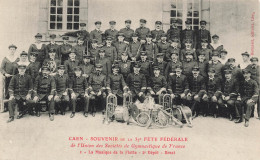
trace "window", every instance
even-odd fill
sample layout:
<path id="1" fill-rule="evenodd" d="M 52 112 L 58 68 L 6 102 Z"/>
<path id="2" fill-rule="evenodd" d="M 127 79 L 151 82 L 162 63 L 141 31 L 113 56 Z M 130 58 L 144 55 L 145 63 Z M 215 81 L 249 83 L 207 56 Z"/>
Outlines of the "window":
<path id="1" fill-rule="evenodd" d="M 50 4 L 49 11 L 49 29 L 52 30 L 78 30 L 79 28 L 79 20 L 80 4 L 80 0 L 48 0 L 50 1 L 49 6 Z"/>
<path id="2" fill-rule="evenodd" d="M 199 29 L 200 13 L 200 9 L 201 5 L 200 0 L 171 0 L 170 20 L 171 23 L 173 19 L 176 19 L 178 22 L 178 28 L 183 29 L 185 28 L 185 21 L 188 20 L 192 22 L 192 29 L 197 30 Z"/>

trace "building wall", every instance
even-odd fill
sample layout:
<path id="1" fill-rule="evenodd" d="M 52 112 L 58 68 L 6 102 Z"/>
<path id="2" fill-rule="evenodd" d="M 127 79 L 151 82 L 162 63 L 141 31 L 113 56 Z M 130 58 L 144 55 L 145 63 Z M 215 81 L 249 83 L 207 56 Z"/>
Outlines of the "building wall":
<path id="1" fill-rule="evenodd" d="M 253 12 L 255 12 L 254 19 L 255 26 L 254 27 L 255 38 L 254 45 L 255 45 L 254 52 L 256 54 L 260 52 L 256 42 L 260 40 L 257 31 L 259 34 L 259 28 L 257 23 L 259 18 L 258 13 L 258 5 L 256 0 L 202 0 L 202 18 L 209 22 L 208 27 L 212 34 L 216 34 L 220 35 L 221 40 L 228 51 L 233 57 L 245 51 L 251 52 L 251 26 L 252 22 L 251 19 Z M 34 35 L 38 32 L 42 33 L 47 32 L 47 20 L 48 12 L 47 5 L 48 0 L 0 0 L 0 14 L 1 18 L 0 35 L 3 38 L 0 43 L 0 58 L 9 51 L 8 50 L 7 46 L 12 43 L 18 46 L 17 54 L 24 50 L 27 51 L 29 46 L 34 40 Z M 87 15 L 88 18 L 82 16 L 80 20 L 88 23 L 88 30 L 90 31 L 94 29 L 94 22 L 98 20 L 102 20 L 102 29 L 103 31 L 109 27 L 108 21 L 112 20 L 117 21 L 117 29 L 123 28 L 125 19 L 132 19 L 132 28 L 134 29 L 138 27 L 140 18 L 144 18 L 148 21 L 146 26 L 153 29 L 155 20 L 161 20 L 166 23 L 169 18 L 167 18 L 167 8 L 169 11 L 170 0 L 100 0 L 84 0 L 85 6 L 81 6 L 88 12 L 82 12 L 83 15 Z M 168 27 L 164 26 L 164 30 L 166 31 Z"/>
<path id="2" fill-rule="evenodd" d="M 147 27 L 151 28 L 152 30 L 154 27 L 154 22 L 158 20 L 162 20 L 162 0 L 108 0 L 88 0 L 88 12 L 89 16 L 88 21 L 88 27 L 90 31 L 94 29 L 94 22 L 98 20 L 103 22 L 102 23 L 102 30 L 109 28 L 109 21 L 114 19 L 117 23 L 117 29 L 120 29 L 124 27 L 124 22 L 127 18 L 128 19 L 132 20 L 132 28 L 134 29 L 138 27 L 140 18 L 143 18 L 147 20 Z"/>
<path id="3" fill-rule="evenodd" d="M 258 10 L 259 2 L 256 0 L 210 0 L 210 24 L 211 34 L 218 34 L 220 37 L 220 39 L 223 43 L 230 56 L 234 57 L 241 61 L 241 53 L 246 51 L 255 55 L 259 56 L 259 43 L 255 43 L 258 41 L 259 42 L 259 30 L 258 19 L 259 21 Z M 251 52 L 251 40 L 254 39 L 254 51 Z M 251 36 L 251 30 L 252 32 L 251 26 L 254 22 L 254 37 Z M 252 22 L 252 15 L 255 18 Z"/>
<path id="4" fill-rule="evenodd" d="M 8 53 L 8 47 L 10 44 L 14 44 L 18 46 L 17 53 L 21 53 L 22 50 L 28 51 L 28 50 L 30 43 L 34 41 L 34 36 L 37 32 L 38 28 L 39 8 L 39 2 L 42 0 L 0 0 L 0 15 L 1 19 L 0 32 L 1 41 L 0 39 L 0 61 L 4 55 Z"/>

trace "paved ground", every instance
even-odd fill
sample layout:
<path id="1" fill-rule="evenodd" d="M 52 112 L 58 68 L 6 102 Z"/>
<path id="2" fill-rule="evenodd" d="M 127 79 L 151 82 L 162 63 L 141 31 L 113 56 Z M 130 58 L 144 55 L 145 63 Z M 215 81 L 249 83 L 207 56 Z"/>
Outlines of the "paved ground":
<path id="1" fill-rule="evenodd" d="M 195 127 L 191 128 L 185 127 L 181 129 L 177 127 L 173 127 L 161 129 L 148 129 L 133 125 L 128 126 L 123 123 L 118 123 L 114 122 L 109 125 L 102 124 L 102 115 L 100 114 L 86 118 L 80 113 L 76 114 L 75 118 L 69 119 L 69 112 L 64 116 L 58 115 L 53 122 L 49 121 L 48 115 L 44 114 L 39 118 L 26 116 L 9 124 L 5 123 L 8 118 L 8 113 L 0 113 L 0 120 L 1 135 L 0 146 L 0 160 L 14 160 L 18 159 L 23 160 L 45 160 L 49 159 L 57 160 L 61 159 L 63 160 L 67 159 L 71 160 L 88 159 L 99 160 L 103 159 L 110 160 L 119 159 L 124 160 L 131 159 L 155 159 L 159 159 L 206 160 L 220 160 L 224 159 L 233 160 L 258 160 L 260 156 L 260 121 L 253 117 L 250 122 L 250 126 L 246 128 L 241 124 L 235 124 L 226 119 L 222 118 L 215 119 L 211 117 L 198 117 L 193 122 Z M 135 149 L 130 146 L 127 150 L 132 151 L 136 151 L 137 155 L 122 154 L 121 157 L 117 155 L 80 154 L 80 151 L 85 152 L 98 150 L 98 148 L 84 148 L 70 147 L 71 143 L 79 144 L 77 143 L 94 144 L 114 144 L 118 143 L 123 145 L 128 144 L 151 144 L 153 145 L 166 144 L 168 148 L 152 149 Z M 168 142 L 162 141 L 136 142 L 134 137 L 158 137 L 188 137 L 188 142 Z M 93 137 L 110 136 L 129 139 L 133 137 L 133 141 L 123 142 L 95 142 L 89 141 L 89 137 Z M 84 137 L 84 141 L 69 141 L 69 137 L 78 137 L 80 136 Z M 179 145 L 186 145 L 183 149 L 175 149 L 169 148 L 170 144 Z M 100 148 L 101 151 L 118 150 L 124 150 L 121 148 Z M 148 154 L 148 151 L 157 151 L 158 149 L 160 158 L 156 155 L 153 156 Z M 164 155 L 165 151 L 175 151 L 175 155 Z M 142 151 L 146 151 L 145 158 L 142 155 Z"/>

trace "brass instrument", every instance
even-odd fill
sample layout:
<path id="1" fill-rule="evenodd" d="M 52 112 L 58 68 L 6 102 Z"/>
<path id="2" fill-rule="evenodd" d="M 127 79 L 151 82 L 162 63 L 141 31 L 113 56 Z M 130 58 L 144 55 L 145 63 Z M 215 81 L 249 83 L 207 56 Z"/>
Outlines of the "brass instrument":
<path id="1" fill-rule="evenodd" d="M 106 112 L 105 117 L 103 121 L 103 123 L 108 124 L 110 123 L 112 117 L 113 117 L 115 110 L 115 109 L 117 105 L 117 97 L 113 94 L 109 94 L 111 95 L 108 95 L 106 100 L 107 100 L 106 108 Z"/>
<path id="2" fill-rule="evenodd" d="M 162 105 L 165 110 L 172 110 L 172 99 L 170 95 L 171 94 L 160 94 L 159 97 L 159 104 Z"/>
<path id="3" fill-rule="evenodd" d="M 111 94 L 107 96 L 106 113 L 103 123 L 108 124 L 109 124 L 111 120 L 115 119 L 117 121 L 124 122 L 128 122 L 130 118 L 129 115 L 129 107 L 132 102 L 132 95 L 130 94 L 124 94 L 123 99 L 123 106 L 118 106 L 117 102 L 117 98 L 116 95 L 112 94 Z"/>

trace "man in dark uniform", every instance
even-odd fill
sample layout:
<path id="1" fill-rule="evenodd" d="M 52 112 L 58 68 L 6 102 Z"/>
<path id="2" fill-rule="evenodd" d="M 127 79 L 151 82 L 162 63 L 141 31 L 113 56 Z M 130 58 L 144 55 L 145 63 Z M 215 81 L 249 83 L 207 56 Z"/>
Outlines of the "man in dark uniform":
<path id="1" fill-rule="evenodd" d="M 175 69 L 175 74 L 170 76 L 169 77 L 167 89 L 171 95 L 172 100 L 174 105 L 178 105 L 182 104 L 186 105 L 186 97 L 189 92 L 189 89 L 188 80 L 186 76 L 182 74 L 182 67 L 181 65 L 177 65 Z"/>
<path id="2" fill-rule="evenodd" d="M 128 87 L 127 87 L 124 79 L 122 74 L 119 74 L 119 68 L 118 64 L 113 64 L 112 69 L 112 74 L 108 76 L 107 83 L 107 85 L 108 93 L 112 93 L 112 94 L 116 95 L 117 99 L 117 104 L 122 105 L 123 103 L 123 93 L 125 93 Z"/>
<path id="3" fill-rule="evenodd" d="M 211 38 L 210 31 L 207 30 L 206 27 L 207 22 L 205 20 L 201 20 L 200 23 L 200 27 L 201 27 L 197 32 L 196 39 L 197 37 L 197 46 L 195 47 L 200 48 L 201 46 L 200 47 L 202 40 L 206 40 L 207 41 L 207 45 L 211 43 Z"/>
<path id="4" fill-rule="evenodd" d="M 95 69 L 97 70 L 92 74 L 91 74 L 89 79 L 88 81 L 89 89 L 88 87 L 90 99 L 90 112 L 92 112 L 92 116 L 94 117 L 98 106 L 99 104 L 101 107 L 103 115 L 105 113 L 106 105 L 106 92 L 105 92 L 107 85 L 107 80 L 106 75 L 102 74 L 102 65 L 100 64 L 96 64 Z"/>
<path id="5" fill-rule="evenodd" d="M 137 99 L 142 103 L 144 101 L 145 97 L 144 92 L 146 91 L 147 85 L 145 76 L 141 73 L 140 72 L 140 64 L 136 63 L 134 66 L 134 72 L 129 74 L 126 80 L 127 86 L 128 86 L 130 90 L 132 95 L 133 101 L 134 103 Z"/>
<path id="6" fill-rule="evenodd" d="M 205 108 L 205 112 L 204 112 L 206 115 L 210 113 L 212 113 L 215 119 L 218 115 L 218 107 L 217 102 L 222 98 L 221 95 L 222 95 L 221 88 L 222 87 L 221 83 L 222 83 L 221 79 L 217 78 L 215 75 L 215 69 L 213 68 L 209 68 L 208 71 L 208 76 L 206 84 L 207 92 L 208 99 L 203 99 L 203 101 L 207 102 L 208 106 L 209 107 Z"/>
<path id="7" fill-rule="evenodd" d="M 132 65 L 131 61 L 128 60 L 128 54 L 125 52 L 123 52 L 121 56 L 121 60 L 117 63 L 119 63 L 119 72 L 123 75 L 124 79 L 125 81 L 127 77 L 131 72 L 132 70 Z"/>
<path id="8" fill-rule="evenodd" d="M 140 19 L 140 27 L 135 30 L 135 32 L 140 40 L 141 42 L 146 40 L 146 36 L 150 34 L 150 29 L 144 26 L 146 25 L 146 20 L 144 19 Z"/>
<path id="9" fill-rule="evenodd" d="M 176 67 L 179 65 L 182 66 L 182 64 L 179 60 L 178 54 L 175 50 L 172 54 L 171 52 L 171 61 L 168 62 L 164 72 L 164 74 L 167 80 L 168 80 L 169 76 L 170 76 L 174 75 Z"/>
<path id="10" fill-rule="evenodd" d="M 183 67 L 183 71 L 182 73 L 187 77 L 193 76 L 192 75 L 192 69 L 193 67 L 199 65 L 196 63 L 198 62 L 194 60 L 193 57 L 192 53 L 188 52 L 187 54 L 186 52 L 186 59 L 187 60 L 183 61 L 182 65 Z"/>
<path id="11" fill-rule="evenodd" d="M 229 116 L 230 121 L 232 121 L 235 116 L 238 116 L 238 114 L 235 115 L 235 106 L 237 103 L 237 98 L 239 94 L 239 87 L 237 80 L 232 77 L 232 71 L 228 69 L 226 69 L 225 71 L 224 69 L 225 76 L 225 80 L 223 86 L 222 93 L 222 100 L 219 100 L 218 103 L 219 107 L 221 107 L 222 111 L 223 112 Z"/>
<path id="12" fill-rule="evenodd" d="M 180 41 L 179 40 L 175 38 L 176 39 L 174 39 L 170 41 L 169 40 L 170 45 L 167 51 L 166 58 L 166 59 L 170 58 L 171 61 L 171 54 L 173 53 L 177 53 L 178 57 L 178 59 L 179 61 L 181 57 L 180 54 L 181 49 L 180 48 Z"/>
<path id="13" fill-rule="evenodd" d="M 140 63 L 139 63 L 141 67 L 140 68 L 140 73 L 144 75 L 145 75 L 147 84 L 149 84 L 149 82 L 147 82 L 151 79 L 149 77 L 153 74 L 152 71 L 152 65 L 151 60 L 150 62 L 147 58 L 147 53 L 144 51 L 142 51 L 141 54 L 141 58 Z"/>
<path id="14" fill-rule="evenodd" d="M 200 51 L 198 54 L 198 66 L 200 71 L 200 75 L 202 75 L 205 79 L 207 76 L 208 64 L 209 66 L 207 59 L 206 61 L 205 53 L 206 55 L 205 51 Z"/>
<path id="15" fill-rule="evenodd" d="M 207 49 L 208 44 L 207 40 L 201 40 L 201 46 L 200 47 L 202 48 L 198 48 L 196 51 L 198 56 L 200 52 L 204 52 L 205 54 L 205 56 L 207 63 L 210 59 L 211 61 L 212 55 L 212 50 L 208 48 Z"/>
<path id="16" fill-rule="evenodd" d="M 196 51 L 192 46 L 192 40 L 188 39 L 184 41 L 185 45 L 186 46 L 182 49 L 181 50 L 180 55 L 180 59 L 183 63 L 184 60 L 185 62 L 186 54 L 189 53 L 193 55 L 193 59 L 197 61 L 197 57 L 198 59 L 196 52 Z"/>
<path id="17" fill-rule="evenodd" d="M 256 81 L 258 85 L 258 90 L 260 87 L 260 66 L 258 64 L 258 58 L 256 57 L 252 57 L 250 60 L 251 62 L 252 63 L 245 68 L 250 71 L 251 75 L 251 78 Z M 260 119 L 260 99 L 258 96 L 257 105 L 258 119 Z M 260 94 L 260 89 L 259 92 Z"/>
<path id="18" fill-rule="evenodd" d="M 105 51 L 105 57 L 109 58 L 111 62 L 113 62 L 118 59 L 117 55 L 117 51 L 116 49 L 112 44 L 112 39 L 113 41 L 112 37 L 107 37 L 106 41 L 106 45 L 101 48 Z"/>
<path id="19" fill-rule="evenodd" d="M 69 56 L 70 51 L 71 53 L 72 45 L 70 45 L 68 41 L 69 41 L 69 37 L 68 36 L 64 36 L 62 37 L 63 41 L 63 44 L 61 45 L 60 46 L 61 62 L 63 65 L 65 61 L 68 60 Z"/>
<path id="20" fill-rule="evenodd" d="M 79 37 L 77 40 L 77 44 L 76 45 L 72 47 L 72 52 L 76 53 L 76 59 L 80 61 L 78 62 L 81 62 L 83 58 L 83 56 L 86 52 L 86 46 L 82 44 L 84 44 L 84 40 L 83 37 Z"/>
<path id="21" fill-rule="evenodd" d="M 55 34 L 51 34 L 50 37 L 50 42 L 47 46 L 46 44 L 45 53 L 45 59 L 48 58 L 48 54 L 51 48 L 55 50 L 56 52 L 55 58 L 58 59 L 60 59 L 60 47 L 57 43 L 56 45 L 55 38 L 56 40 L 56 35 Z"/>
<path id="22" fill-rule="evenodd" d="M 253 109 L 257 102 L 259 94 L 259 90 L 257 82 L 255 80 L 251 79 L 251 73 L 248 69 L 244 69 L 243 71 L 243 75 L 245 79 L 245 81 L 243 87 L 242 86 L 243 90 L 241 95 L 242 96 L 237 98 L 238 101 L 241 101 L 241 103 L 236 103 L 235 108 L 236 106 L 236 112 L 240 113 L 239 114 L 238 118 L 235 122 L 235 123 L 239 123 L 242 122 L 242 118 L 244 113 L 244 108 L 245 110 L 245 127 L 248 127 L 249 125 L 249 120 L 251 116 Z"/>
<path id="23" fill-rule="evenodd" d="M 111 21 L 109 22 L 110 26 L 110 29 L 105 30 L 105 38 L 111 37 L 112 39 L 112 44 L 114 44 L 117 39 L 118 32 L 119 31 L 115 29 L 116 22 L 115 21 Z"/>
<path id="24" fill-rule="evenodd" d="M 54 119 L 55 108 L 54 95 L 56 88 L 56 86 L 54 78 L 49 75 L 50 71 L 48 67 L 49 66 L 43 66 L 41 69 L 42 72 L 43 73 L 38 75 L 35 81 L 34 88 L 34 95 L 33 99 L 37 118 L 38 117 L 40 117 L 41 104 L 40 101 L 45 101 L 49 109 L 49 116 L 51 121 L 55 120 Z"/>
<path id="25" fill-rule="evenodd" d="M 125 38 L 125 41 L 130 42 L 132 41 L 132 35 L 134 34 L 134 30 L 130 28 L 131 24 L 131 20 L 126 20 L 125 22 L 125 26 L 127 27 L 120 29 L 119 33 L 120 32 L 122 32 Z"/>
<path id="26" fill-rule="evenodd" d="M 130 51 L 128 43 L 125 43 L 124 38 L 124 33 L 120 32 L 118 34 L 118 40 L 119 41 L 115 42 L 115 46 L 117 51 L 117 56 L 120 57 L 122 56 L 120 55 L 124 52 L 127 52 L 128 55 Z"/>
<path id="27" fill-rule="evenodd" d="M 60 110 L 61 112 L 62 113 L 60 114 L 65 115 L 65 111 L 67 106 L 69 102 L 68 90 L 69 88 L 69 79 L 68 75 L 64 74 L 65 70 L 65 66 L 63 65 L 59 65 L 58 68 L 58 74 L 55 75 L 54 78 L 56 86 L 56 90 L 54 98 L 55 103 L 57 107 L 55 111 L 55 112 L 57 115 Z"/>
<path id="28" fill-rule="evenodd" d="M 162 53 L 158 53 L 156 59 L 157 60 L 153 63 L 153 67 L 154 66 L 158 67 L 160 71 L 160 75 L 164 75 L 165 77 L 166 79 L 166 76 L 164 74 L 165 70 L 166 70 L 167 62 L 165 62 L 163 58 L 164 58 L 164 54 Z"/>
<path id="29" fill-rule="evenodd" d="M 25 65 L 19 65 L 18 67 L 18 71 L 19 73 L 12 77 L 8 89 L 10 97 L 8 102 L 9 116 L 8 123 L 14 120 L 14 116 L 15 104 L 16 102 L 18 104 L 19 114 L 17 117 L 17 119 L 21 118 L 25 113 L 25 105 L 29 105 L 26 107 L 30 107 L 30 112 L 32 112 L 32 110 L 30 104 L 33 86 L 32 80 L 30 76 L 26 74 L 25 75 L 26 67 Z"/>
<path id="30" fill-rule="evenodd" d="M 158 66 L 154 66 L 153 71 L 154 72 L 152 77 L 150 78 L 151 80 L 149 81 L 147 89 L 148 89 L 148 95 L 150 94 L 154 97 L 155 103 L 159 103 L 159 99 L 163 94 L 164 91 L 166 93 L 167 84 L 166 79 L 163 75 L 160 74 L 160 68 Z"/>
<path id="31" fill-rule="evenodd" d="M 185 45 L 185 41 L 188 39 L 192 41 L 193 43 L 192 42 L 192 47 L 193 47 L 195 48 L 197 43 L 196 42 L 196 35 L 194 30 L 192 30 L 191 23 L 190 19 L 189 21 L 188 19 L 186 22 L 185 20 L 186 28 L 187 29 L 182 30 L 181 35 L 182 48 L 186 48 L 184 47 Z"/>
<path id="32" fill-rule="evenodd" d="M 83 37 L 84 42 L 83 45 L 86 46 L 87 46 L 87 44 L 90 39 L 90 35 L 88 31 L 86 29 L 86 23 L 80 23 L 80 30 L 78 31 L 65 33 L 64 35 L 67 36 L 71 36 L 76 38 Z"/>
<path id="33" fill-rule="evenodd" d="M 139 60 L 140 56 L 140 52 L 143 48 L 142 49 L 143 44 L 139 41 L 138 42 L 138 38 L 137 34 L 133 34 L 132 38 L 132 42 L 130 42 L 129 47 L 130 51 L 129 52 L 129 56 L 132 61 L 134 61 Z"/>
<path id="34" fill-rule="evenodd" d="M 156 44 L 152 42 L 152 36 L 150 33 L 148 36 L 147 34 L 146 41 L 146 42 L 143 46 L 143 50 L 146 51 L 148 60 L 151 61 L 153 61 L 158 52 L 158 48 Z"/>
<path id="35" fill-rule="evenodd" d="M 91 40 L 96 39 L 99 47 L 102 47 L 104 45 L 103 41 L 105 37 L 104 38 L 104 33 L 100 30 L 101 28 L 101 21 L 97 21 L 95 22 L 95 26 L 96 28 L 92 31 L 90 33 L 90 40 L 93 41 Z"/>
<path id="36" fill-rule="evenodd" d="M 89 53 L 88 53 L 91 57 L 91 63 L 94 64 L 95 64 L 96 59 L 98 55 L 99 49 L 101 48 L 98 47 L 97 40 L 96 39 L 92 39 L 91 44 L 91 46 L 89 50 Z"/>
<path id="37" fill-rule="evenodd" d="M 209 68 L 214 68 L 215 72 L 215 77 L 221 79 L 222 81 L 223 77 L 222 75 L 223 75 L 224 66 L 219 60 L 219 53 L 217 51 L 213 51 L 212 57 L 212 61 L 209 61 Z"/>
<path id="38" fill-rule="evenodd" d="M 31 52 L 30 61 L 30 63 L 27 67 L 27 71 L 26 69 L 27 74 L 31 76 L 33 83 L 34 83 L 36 78 L 39 74 L 39 72 L 41 65 L 40 67 L 40 62 L 37 62 L 36 59 L 36 54 L 35 52 Z"/>
<path id="39" fill-rule="evenodd" d="M 94 65 L 90 63 L 91 61 L 91 56 L 89 55 L 84 55 L 83 58 L 83 64 L 80 64 L 80 68 L 82 69 L 82 76 L 86 78 L 88 81 L 90 74 L 94 72 Z"/>
<path id="40" fill-rule="evenodd" d="M 170 43 L 165 40 L 167 40 L 167 36 L 166 34 L 162 34 L 161 39 L 161 41 L 157 43 L 158 53 L 163 53 L 164 55 L 164 60 L 166 61 L 170 61 L 170 58 L 168 54 L 167 53 L 169 50 L 170 45 L 171 45 Z"/>
<path id="41" fill-rule="evenodd" d="M 79 67 L 80 62 L 79 64 L 79 60 L 76 59 L 76 55 L 74 51 L 72 50 L 69 55 L 69 59 L 65 61 L 64 65 L 65 67 L 65 73 L 69 74 L 68 75 L 70 80 L 74 75 L 74 67 L 75 69 L 78 65 Z"/>
<path id="42" fill-rule="evenodd" d="M 106 57 L 105 56 L 105 51 L 102 49 L 100 49 L 99 52 L 99 56 L 96 61 L 96 63 L 101 64 L 102 66 L 102 72 L 101 70 L 102 74 L 103 74 L 107 76 L 111 74 L 111 69 L 112 65 L 110 59 Z"/>
<path id="43" fill-rule="evenodd" d="M 162 30 L 162 22 L 160 21 L 156 21 L 155 24 L 155 29 L 151 31 L 151 33 L 153 40 L 151 40 L 155 43 L 157 43 L 161 41 L 161 38 L 162 34 L 166 33 Z"/>
<path id="44" fill-rule="evenodd" d="M 187 99 L 189 102 L 189 106 L 191 109 L 194 116 L 194 117 L 198 116 L 198 115 L 201 110 L 204 116 L 206 108 L 207 106 L 204 101 L 201 100 L 206 99 L 207 99 L 206 90 L 206 85 L 205 78 L 200 75 L 199 72 L 199 68 L 198 66 L 194 66 L 192 69 L 192 76 L 188 77 L 189 88 L 191 93 L 187 94 Z"/>
<path id="45" fill-rule="evenodd" d="M 56 50 L 52 48 L 51 48 L 48 53 L 49 53 L 49 57 L 48 55 L 49 58 L 46 58 L 43 63 L 43 65 L 45 65 L 49 67 L 50 73 L 49 75 L 53 76 L 55 75 L 57 71 L 57 67 L 61 64 L 61 61 L 55 57 L 56 53 Z"/>
<path id="46" fill-rule="evenodd" d="M 167 32 L 167 36 L 168 40 L 178 39 L 180 42 L 181 38 L 181 28 L 180 30 L 177 26 L 177 22 L 178 23 L 176 19 L 173 19 L 171 22 L 171 27 Z"/>
<path id="47" fill-rule="evenodd" d="M 89 104 L 89 100 L 88 89 L 87 91 L 88 86 L 86 78 L 82 76 L 82 71 L 80 67 L 79 66 L 74 69 L 75 75 L 72 79 L 69 86 L 70 90 L 71 99 L 72 105 L 72 112 L 70 116 L 70 118 L 73 118 L 75 115 L 77 105 L 78 106 L 80 106 L 84 108 L 83 111 L 84 109 L 83 115 L 86 117 L 88 117 Z M 78 110 L 80 110 L 79 107 Z"/>

